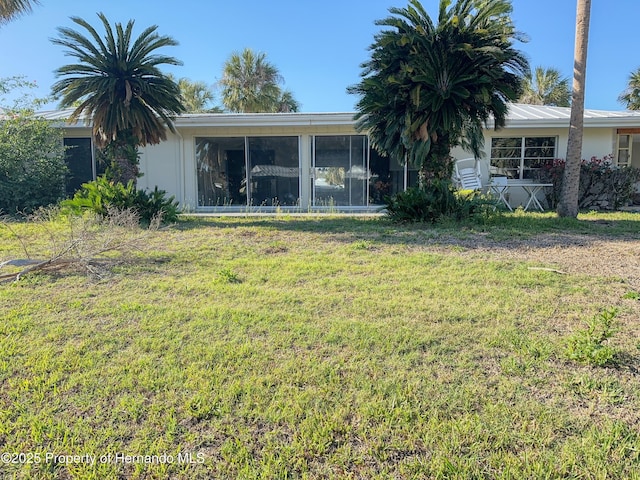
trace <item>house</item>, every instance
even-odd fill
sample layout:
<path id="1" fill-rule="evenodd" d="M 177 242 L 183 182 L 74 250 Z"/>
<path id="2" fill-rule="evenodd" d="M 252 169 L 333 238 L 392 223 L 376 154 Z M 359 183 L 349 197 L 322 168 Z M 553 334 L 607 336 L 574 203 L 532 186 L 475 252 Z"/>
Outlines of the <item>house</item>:
<path id="1" fill-rule="evenodd" d="M 177 134 L 170 134 L 162 144 L 141 148 L 140 167 L 143 174 L 138 183 L 139 188 L 152 189 L 157 186 L 175 197 L 186 210 L 198 212 L 245 210 L 259 207 L 265 210 L 279 208 L 312 209 L 364 209 L 381 205 L 384 196 L 403 190 L 417 181 L 417 169 L 378 155 L 370 146 L 367 136 L 356 132 L 352 113 L 281 113 L 277 114 L 185 114 L 175 120 Z M 491 127 L 485 130 L 485 156 L 480 162 L 484 185 L 492 174 L 523 180 L 533 179 L 538 168 L 546 162 L 566 156 L 570 108 L 513 104 L 510 109 L 506 127 L 495 132 Z M 585 110 L 583 158 L 613 156 L 614 164 L 640 167 L 640 112 Z M 89 123 L 64 124 L 69 166 L 72 173 L 72 189 L 84 181 L 93 179 L 101 167 L 96 164 Z M 58 120 L 66 118 L 70 111 L 43 112 L 47 118 Z M 456 148 L 452 155 L 457 158 L 469 157 L 468 153 Z"/>

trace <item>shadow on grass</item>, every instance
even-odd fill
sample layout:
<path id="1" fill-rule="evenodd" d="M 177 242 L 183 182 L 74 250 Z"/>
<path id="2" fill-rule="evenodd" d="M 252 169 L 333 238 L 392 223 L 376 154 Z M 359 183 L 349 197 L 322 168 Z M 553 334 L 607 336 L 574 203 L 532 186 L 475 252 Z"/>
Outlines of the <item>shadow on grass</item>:
<path id="1" fill-rule="evenodd" d="M 604 241 L 640 241 L 640 213 L 590 213 L 580 215 L 578 219 L 559 218 L 553 213 L 537 213 L 515 212 L 482 219 L 469 220 L 458 222 L 451 220 L 435 224 L 395 224 L 387 217 L 374 216 L 368 217 L 328 215 L 324 217 L 316 216 L 312 217 L 279 215 L 269 216 L 186 218 L 177 223 L 175 228 L 182 230 L 209 228 L 238 229 L 262 228 L 294 233 L 299 232 L 325 234 L 335 241 L 351 242 L 361 240 L 392 244 L 430 244 L 455 245 L 467 248 L 518 248 L 533 242 L 538 246 L 577 246 Z"/>

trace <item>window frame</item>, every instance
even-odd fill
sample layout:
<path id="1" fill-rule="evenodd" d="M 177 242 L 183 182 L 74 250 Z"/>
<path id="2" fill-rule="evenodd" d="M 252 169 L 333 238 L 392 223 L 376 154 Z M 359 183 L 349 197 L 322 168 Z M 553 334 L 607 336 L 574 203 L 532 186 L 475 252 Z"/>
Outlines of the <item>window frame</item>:
<path id="1" fill-rule="evenodd" d="M 525 176 L 525 172 L 531 172 L 539 169 L 541 166 L 532 166 L 530 162 L 548 161 L 552 161 L 557 158 L 558 136 L 550 135 L 512 135 L 510 136 L 499 136 L 491 137 L 490 164 L 491 175 L 505 175 L 509 178 L 508 171 L 517 171 L 517 175 L 509 177 L 514 180 L 526 180 L 530 179 L 530 175 Z M 539 149 L 543 151 L 550 148 L 554 149 L 551 156 L 537 156 L 527 155 L 528 151 Z M 494 145 L 495 140 L 519 140 L 520 145 L 504 146 Z M 528 141 L 538 139 L 553 140 L 553 145 L 529 145 Z M 496 161 L 503 159 L 513 161 L 517 161 L 517 166 L 501 167 L 497 166 Z M 505 157 L 494 156 L 494 152 L 501 150 L 505 151 L 509 150 L 518 151 L 518 154 Z M 502 173 L 496 170 L 502 168 Z"/>

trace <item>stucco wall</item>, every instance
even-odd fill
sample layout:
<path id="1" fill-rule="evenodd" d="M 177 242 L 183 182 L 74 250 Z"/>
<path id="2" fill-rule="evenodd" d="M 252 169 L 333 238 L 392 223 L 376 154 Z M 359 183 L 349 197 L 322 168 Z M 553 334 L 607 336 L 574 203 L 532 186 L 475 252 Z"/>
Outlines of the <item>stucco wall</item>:
<path id="1" fill-rule="evenodd" d="M 144 175 L 138 179 L 138 188 L 153 190 L 155 186 L 175 196 L 178 201 L 182 204 L 184 200 L 182 184 L 182 168 L 181 141 L 179 137 L 169 133 L 167 140 L 157 145 L 148 146 L 140 149 L 140 170 Z"/>

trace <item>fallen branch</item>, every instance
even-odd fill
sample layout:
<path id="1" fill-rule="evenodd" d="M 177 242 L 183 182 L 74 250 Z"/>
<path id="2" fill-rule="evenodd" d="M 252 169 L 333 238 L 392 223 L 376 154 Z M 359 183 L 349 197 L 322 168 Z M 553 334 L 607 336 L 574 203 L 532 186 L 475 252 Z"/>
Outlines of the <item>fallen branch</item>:
<path id="1" fill-rule="evenodd" d="M 547 271 L 559 274 L 566 275 L 569 273 L 563 271 L 551 268 L 543 267 L 528 267 L 529 270 L 536 270 Z"/>
<path id="2" fill-rule="evenodd" d="M 17 258 L 0 262 L 0 269 L 7 267 L 18 267 L 19 271 L 0 273 L 0 283 L 19 281 L 26 274 L 33 272 L 50 273 L 67 269 L 83 270 L 87 274 L 100 276 L 110 266 L 126 260 L 132 251 L 143 251 L 150 234 L 158 229 L 159 221 L 151 224 L 148 230 L 140 230 L 137 215 L 131 211 L 113 212 L 106 221 L 90 218 L 73 218 L 69 220 L 68 230 L 61 232 L 57 229 L 47 228 L 46 222 L 40 222 L 50 236 L 52 249 L 49 254 L 44 254 L 49 259 Z M 26 244 L 21 237 L 12 230 L 12 232 L 18 239 L 27 257 L 32 257 Z"/>

